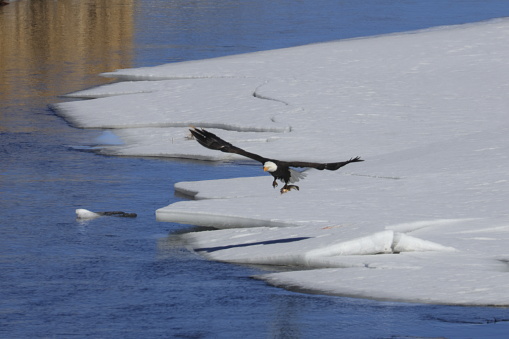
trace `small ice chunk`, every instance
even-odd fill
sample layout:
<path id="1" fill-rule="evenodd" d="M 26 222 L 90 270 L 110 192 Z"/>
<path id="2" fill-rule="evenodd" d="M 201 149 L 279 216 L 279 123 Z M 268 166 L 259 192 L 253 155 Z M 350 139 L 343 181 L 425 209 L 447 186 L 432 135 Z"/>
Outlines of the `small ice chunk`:
<path id="1" fill-rule="evenodd" d="M 93 219 L 101 216 L 100 214 L 84 209 L 76 209 L 76 214 L 78 219 Z"/>
<path id="2" fill-rule="evenodd" d="M 91 219 L 96 218 L 102 216 L 112 216 L 119 217 L 134 218 L 138 217 L 136 213 L 132 213 L 120 211 L 116 211 L 96 212 L 92 212 L 88 210 L 84 209 L 78 209 L 76 210 L 77 218 L 80 219 Z"/>

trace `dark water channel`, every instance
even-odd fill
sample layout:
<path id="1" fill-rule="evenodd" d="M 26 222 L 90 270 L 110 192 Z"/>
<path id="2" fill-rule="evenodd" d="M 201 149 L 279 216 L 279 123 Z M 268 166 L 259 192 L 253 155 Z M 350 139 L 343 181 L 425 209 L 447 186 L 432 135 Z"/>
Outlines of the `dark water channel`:
<path id="1" fill-rule="evenodd" d="M 96 74 L 118 68 L 135 67 L 289 46 L 314 42 L 480 20 L 509 14 L 509 3 L 505 1 L 231 1 L 95 0 L 73 1 L 18 0 L 0 9 L 0 338 L 107 338 L 111 337 L 128 338 L 403 338 L 407 337 L 504 338 L 509 332 L 509 311 L 505 309 L 419 305 L 302 294 L 271 287 L 249 276 L 260 273 L 260 269 L 207 261 L 186 250 L 179 241 L 178 234 L 194 230 L 191 226 L 155 222 L 154 210 L 181 199 L 173 194 L 173 184 L 179 181 L 258 175 L 258 167 L 233 164 L 206 164 L 199 162 L 158 159 L 107 157 L 80 150 L 82 146 L 93 146 L 101 131 L 73 129 L 47 109 L 48 104 L 63 100 L 58 95 L 104 83 Z M 75 208 L 95 210 L 120 210 L 138 213 L 138 218 L 103 218 L 82 222 L 75 220 Z"/>

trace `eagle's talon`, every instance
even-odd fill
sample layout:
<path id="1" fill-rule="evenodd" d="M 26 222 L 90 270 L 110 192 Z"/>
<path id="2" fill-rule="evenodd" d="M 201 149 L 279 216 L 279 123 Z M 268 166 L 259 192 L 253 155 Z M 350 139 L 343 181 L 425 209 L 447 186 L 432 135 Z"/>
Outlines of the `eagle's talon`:
<path id="1" fill-rule="evenodd" d="M 286 193 L 292 190 L 293 189 L 297 190 L 298 192 L 299 190 L 299 186 L 295 185 L 286 185 L 280 190 L 281 194 L 282 194 Z"/>
<path id="2" fill-rule="evenodd" d="M 272 184 L 273 188 L 275 188 L 279 185 L 278 184 L 275 179 Z"/>

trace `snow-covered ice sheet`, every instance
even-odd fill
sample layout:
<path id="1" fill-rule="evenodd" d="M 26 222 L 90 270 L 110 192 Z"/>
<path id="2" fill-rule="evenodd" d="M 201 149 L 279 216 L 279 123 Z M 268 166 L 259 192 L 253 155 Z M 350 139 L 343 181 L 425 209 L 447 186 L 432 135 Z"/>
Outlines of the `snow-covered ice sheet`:
<path id="1" fill-rule="evenodd" d="M 175 190 L 194 198 L 157 209 L 157 220 L 216 227 L 221 230 L 190 233 L 182 236 L 192 250 L 214 260 L 247 264 L 284 265 L 293 269 L 258 276 L 271 284 L 304 291 L 388 300 L 466 305 L 509 305 L 509 177 L 509 46 L 509 19 L 499 19 L 481 23 L 326 43 L 212 59 L 117 71 L 106 74 L 126 81 L 79 92 L 69 95 L 91 99 L 57 104 L 53 108 L 76 126 L 86 128 L 112 128 L 125 144 L 103 147 L 104 154 L 177 157 L 218 161 L 240 161 L 238 156 L 206 149 L 190 138 L 187 126 L 206 127 L 226 140 L 249 151 L 282 160 L 341 161 L 360 154 L 366 162 L 350 164 L 334 172 L 310 170 L 299 190 L 282 195 L 271 187 L 271 176 L 208 181 L 203 179 L 175 184 Z"/>
<path id="2" fill-rule="evenodd" d="M 74 101 L 55 104 L 54 109 L 77 127 L 90 128 L 127 128 L 150 127 L 184 127 L 198 124 L 204 127 L 217 127 L 245 131 L 271 131 L 282 132 L 288 129 L 288 124 L 275 122 L 274 112 L 283 112 L 291 109 L 288 105 L 274 100 L 260 100 L 254 96 L 254 91 L 263 81 L 256 79 L 209 79 L 200 81 L 183 80 L 179 81 L 162 81 L 155 83 L 150 83 L 137 84 L 133 82 L 103 86 L 108 89 L 108 95 L 98 90 L 86 90 L 83 94 L 76 93 L 69 96 L 93 97 L 95 92 L 97 99 L 82 101 Z"/>

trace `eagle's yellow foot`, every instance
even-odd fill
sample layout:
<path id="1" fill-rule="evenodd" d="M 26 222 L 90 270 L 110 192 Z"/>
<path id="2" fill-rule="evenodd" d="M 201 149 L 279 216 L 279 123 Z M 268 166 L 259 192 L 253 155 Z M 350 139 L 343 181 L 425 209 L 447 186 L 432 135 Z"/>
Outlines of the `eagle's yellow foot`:
<path id="1" fill-rule="evenodd" d="M 293 189 L 297 190 L 297 191 L 299 190 L 299 186 L 295 185 L 286 185 L 280 190 L 281 194 L 282 194 L 286 193 L 292 190 Z"/>

